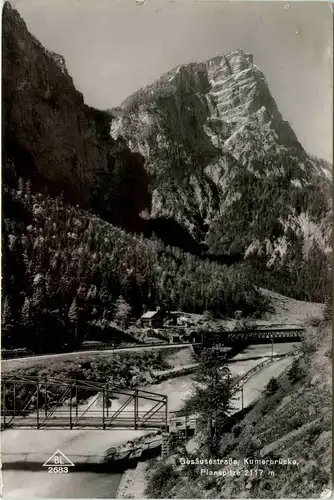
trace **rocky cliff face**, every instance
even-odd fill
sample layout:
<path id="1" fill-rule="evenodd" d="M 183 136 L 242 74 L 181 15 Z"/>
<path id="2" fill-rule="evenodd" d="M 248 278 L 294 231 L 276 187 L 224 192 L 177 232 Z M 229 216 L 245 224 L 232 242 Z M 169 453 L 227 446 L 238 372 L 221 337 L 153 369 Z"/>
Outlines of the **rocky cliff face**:
<path id="1" fill-rule="evenodd" d="M 254 63 L 252 55 L 239 50 L 201 63 L 193 63 L 176 68 L 161 77 L 158 81 L 129 97 L 114 113 L 115 117 L 111 125 L 111 134 L 114 139 L 122 136 L 134 151 L 139 152 L 145 157 L 153 191 L 151 217 L 171 218 L 186 228 L 196 240 L 204 243 L 215 253 L 265 254 L 271 259 L 282 256 L 291 242 L 299 238 L 304 246 L 316 237 L 325 247 L 327 230 L 321 227 L 321 222 L 329 211 L 328 198 L 324 190 L 330 185 L 321 167 L 307 155 L 289 124 L 284 121 L 270 92 L 264 76 Z M 309 231 L 310 224 L 315 226 L 317 230 Z"/>
<path id="2" fill-rule="evenodd" d="M 64 60 L 60 55 L 48 52 L 28 31 L 24 22 L 16 11 L 6 1 L 3 11 L 3 62 L 2 66 L 3 84 L 3 155 L 4 164 L 11 164 L 14 171 L 6 172 L 5 180 L 10 178 L 13 174 L 18 177 L 31 178 L 33 189 L 48 189 L 50 193 L 59 194 L 62 190 L 67 201 L 92 209 L 110 221 L 118 223 L 131 230 L 142 230 L 142 221 L 138 215 L 140 211 L 150 206 L 150 197 L 148 193 L 148 178 L 144 168 L 143 158 L 138 154 L 132 153 L 125 143 L 111 138 L 109 132 L 111 117 L 109 113 L 96 110 L 85 105 L 82 95 L 75 89 L 72 79 L 68 74 Z"/>

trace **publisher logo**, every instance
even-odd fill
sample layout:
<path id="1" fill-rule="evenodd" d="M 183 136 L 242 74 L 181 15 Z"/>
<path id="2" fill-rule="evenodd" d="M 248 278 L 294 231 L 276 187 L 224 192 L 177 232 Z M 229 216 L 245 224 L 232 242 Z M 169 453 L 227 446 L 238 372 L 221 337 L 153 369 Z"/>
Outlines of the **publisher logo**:
<path id="1" fill-rule="evenodd" d="M 43 467 L 48 467 L 48 472 L 51 473 L 68 473 L 69 471 L 68 467 L 74 467 L 74 465 L 72 461 L 63 453 L 59 450 L 57 450 L 43 465 Z"/>

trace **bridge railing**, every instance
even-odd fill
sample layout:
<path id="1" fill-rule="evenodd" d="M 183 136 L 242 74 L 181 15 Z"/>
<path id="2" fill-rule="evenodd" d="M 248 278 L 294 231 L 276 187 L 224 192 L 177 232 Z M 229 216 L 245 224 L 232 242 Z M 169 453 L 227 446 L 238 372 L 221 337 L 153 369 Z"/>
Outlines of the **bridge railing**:
<path id="1" fill-rule="evenodd" d="M 271 357 L 258 364 L 254 366 L 254 367 L 238 378 L 232 386 L 233 394 L 239 390 L 248 380 L 251 376 L 262 369 L 263 367 L 272 362 L 272 361 Z"/>
<path id="2" fill-rule="evenodd" d="M 287 357 L 295 356 L 299 355 L 300 351 L 301 350 L 297 349 L 296 350 L 273 357 L 269 357 L 262 362 L 256 365 L 244 374 L 234 382 L 232 386 L 234 393 L 238 391 L 249 379 L 253 375 L 259 371 L 265 366 L 277 361 L 281 360 L 282 358 Z"/>
<path id="3" fill-rule="evenodd" d="M 256 373 L 262 370 L 264 367 L 285 357 L 292 357 L 300 356 L 300 349 L 296 349 L 296 350 L 283 354 L 278 358 L 277 357 L 273 358 L 271 357 L 266 359 L 262 362 L 257 364 L 241 376 L 231 381 L 231 396 L 235 395 L 239 391 L 240 391 L 247 381 Z M 172 430 L 172 432 L 176 430 L 181 430 L 188 426 L 190 428 L 196 428 L 196 415 L 179 415 L 177 414 L 183 410 L 178 411 L 170 413 L 169 418 L 169 425 Z"/>

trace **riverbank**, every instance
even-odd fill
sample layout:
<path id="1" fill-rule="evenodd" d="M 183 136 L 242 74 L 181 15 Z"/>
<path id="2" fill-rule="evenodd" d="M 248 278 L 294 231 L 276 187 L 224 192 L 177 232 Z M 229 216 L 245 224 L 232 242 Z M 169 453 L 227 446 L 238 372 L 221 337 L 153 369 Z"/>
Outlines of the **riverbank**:
<path id="1" fill-rule="evenodd" d="M 163 345 L 159 344 L 155 346 L 142 344 L 135 347 L 133 347 L 105 350 L 80 351 L 67 353 L 41 355 L 29 357 L 9 359 L 1 361 L 1 369 L 2 373 L 6 373 L 13 372 L 18 370 L 38 368 L 43 369 L 42 367 L 50 368 L 56 370 L 59 365 L 69 366 L 69 362 L 80 363 L 89 362 L 108 359 L 119 356 L 139 354 L 161 353 L 167 361 L 168 358 L 173 359 L 172 352 L 191 347 L 187 346 L 167 344 Z"/>
<path id="2" fill-rule="evenodd" d="M 146 474 L 148 466 L 148 462 L 139 462 L 135 470 L 129 470 L 124 473 L 122 477 L 116 492 L 116 499 L 126 499 L 133 498 L 142 499 L 146 498 L 145 491 L 147 484 Z"/>

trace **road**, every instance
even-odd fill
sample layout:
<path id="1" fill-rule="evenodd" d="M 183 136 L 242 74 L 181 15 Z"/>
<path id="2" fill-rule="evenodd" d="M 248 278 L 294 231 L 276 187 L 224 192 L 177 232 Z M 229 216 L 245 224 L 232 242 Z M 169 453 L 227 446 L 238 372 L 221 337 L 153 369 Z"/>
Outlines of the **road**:
<path id="1" fill-rule="evenodd" d="M 185 344 L 177 344 L 151 345 L 103 350 L 79 351 L 67 353 L 52 354 L 33 356 L 3 360 L 1 363 L 1 367 L 2 373 L 4 373 L 22 368 L 29 368 L 35 366 L 41 366 L 60 361 L 68 361 L 72 359 L 78 360 L 83 357 L 85 358 L 93 356 L 103 357 L 107 357 L 113 354 L 121 352 L 141 352 L 174 348 L 180 348 L 185 346 Z"/>
<path id="2" fill-rule="evenodd" d="M 42 366 L 52 364 L 58 361 L 68 361 L 72 359 L 80 360 L 80 358 L 85 358 L 93 356 L 103 357 L 107 357 L 113 354 L 121 352 L 142 352 L 156 350 L 188 348 L 191 349 L 193 345 L 200 345 L 198 344 L 192 344 L 174 343 L 176 344 L 151 345 L 103 350 L 79 351 L 69 353 L 51 354 L 10 359 L 1 361 L 1 372 L 5 373 L 22 368 L 29 368 L 35 366 Z M 234 357 L 234 360 L 238 360 L 256 357 L 270 356 L 272 347 L 271 344 L 257 344 L 259 345 L 248 346 L 245 350 Z M 283 343 L 281 344 L 274 344 L 274 354 L 284 354 L 290 351 L 292 346 L 299 343 Z"/>
<path id="3" fill-rule="evenodd" d="M 267 365 L 262 369 L 254 374 L 243 386 L 243 395 L 244 407 L 246 407 L 259 397 L 272 377 L 276 378 L 292 364 L 293 358 L 292 356 L 277 360 Z M 239 391 L 235 394 L 234 411 L 242 410 L 241 391 Z"/>
<path id="4" fill-rule="evenodd" d="M 262 358 L 271 356 L 271 354 L 276 355 L 282 355 L 290 352 L 296 350 L 300 346 L 300 342 L 291 342 L 287 343 L 274 343 L 273 346 L 270 344 L 249 345 L 241 352 L 233 357 L 233 362 L 238 361 L 250 359 Z"/>

